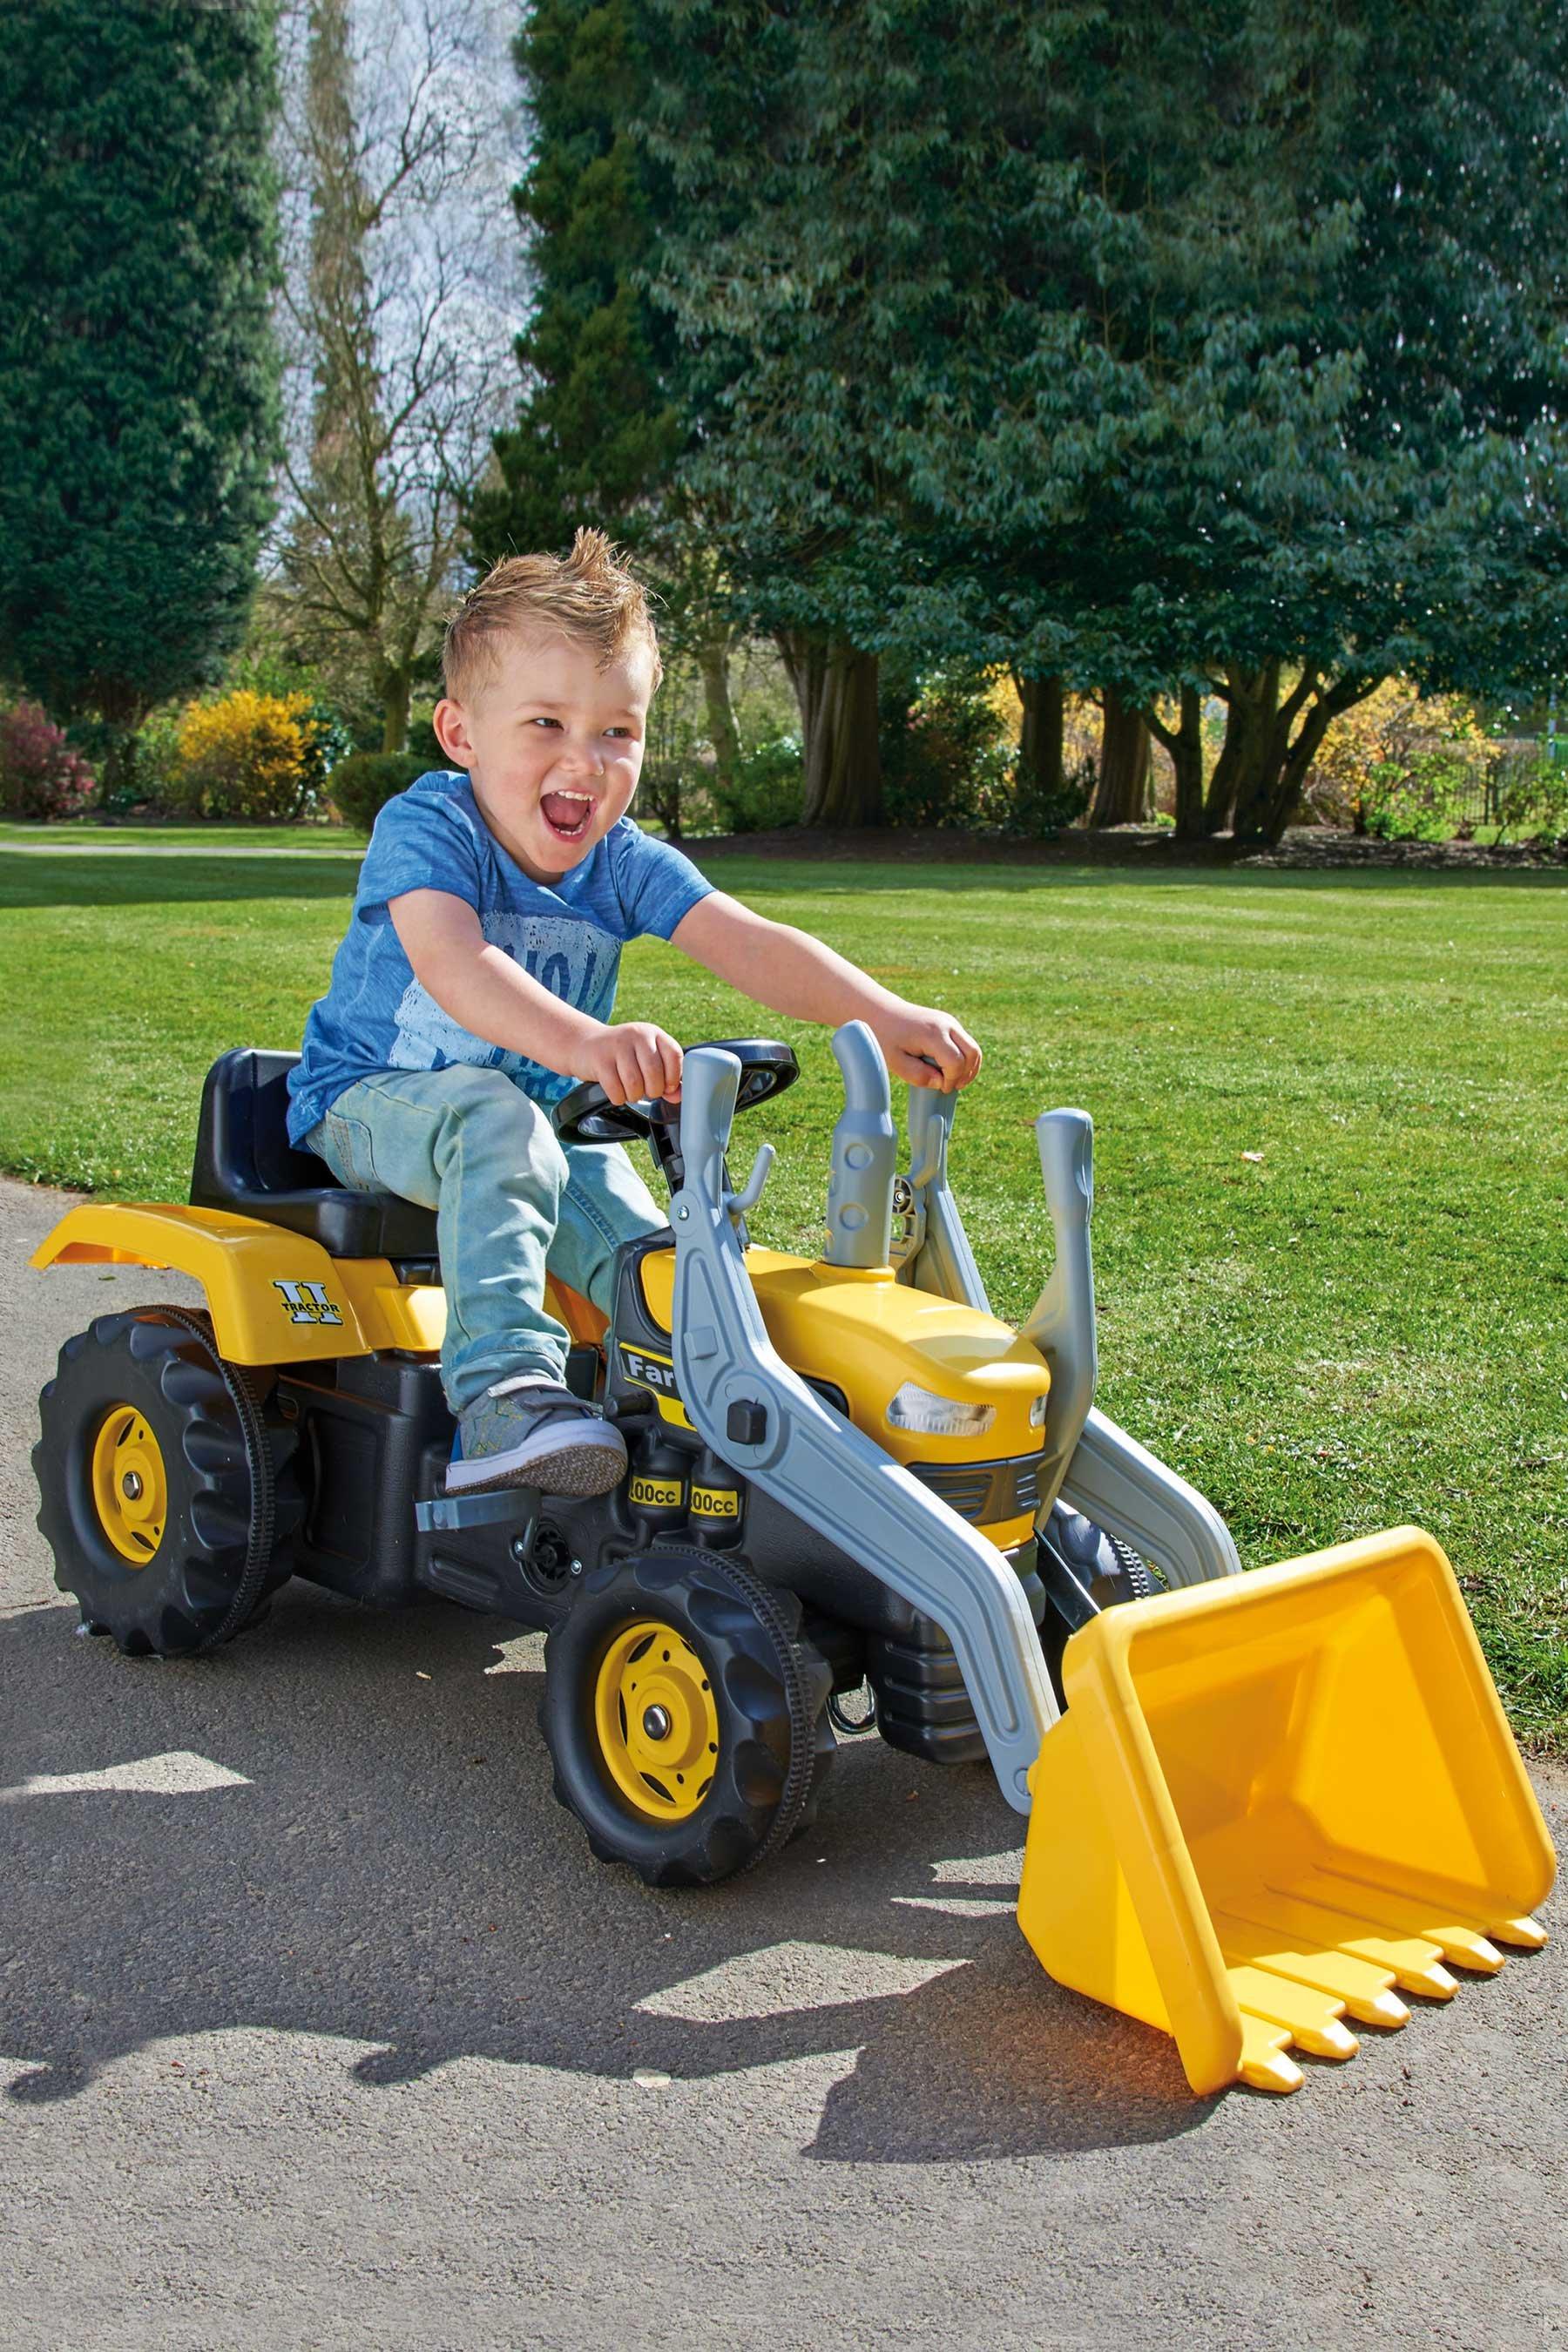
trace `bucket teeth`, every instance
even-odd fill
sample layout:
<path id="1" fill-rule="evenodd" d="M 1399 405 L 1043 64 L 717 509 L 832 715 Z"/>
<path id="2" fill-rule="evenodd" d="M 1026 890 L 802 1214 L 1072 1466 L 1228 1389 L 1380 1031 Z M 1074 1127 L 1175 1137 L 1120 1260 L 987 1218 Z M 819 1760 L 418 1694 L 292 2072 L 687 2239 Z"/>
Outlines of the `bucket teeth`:
<path id="1" fill-rule="evenodd" d="M 1299 2088 L 1304 2079 L 1300 2069 L 1285 2053 L 1290 2034 L 1242 2012 L 1243 2053 L 1237 2074 L 1240 2080 L 1254 2089 L 1286 2095 Z"/>
<path id="2" fill-rule="evenodd" d="M 1499 1940 L 1520 1948 L 1535 1951 L 1543 1948 L 1548 1941 L 1547 1932 L 1531 1917 L 1515 1917 L 1489 1923 L 1489 1933 Z"/>
<path id="3" fill-rule="evenodd" d="M 1296 1894 L 1270 1888 L 1259 1894 L 1258 1906 L 1268 1922 L 1319 1951 L 1338 1951 L 1387 1971 L 1400 1990 L 1436 2000 L 1448 2000 L 1457 1989 L 1457 1981 L 1441 1964 L 1440 1948 L 1426 1938 L 1389 1933 L 1387 1923 L 1364 1912 L 1351 1912 L 1297 1898 Z"/>
<path id="4" fill-rule="evenodd" d="M 1340 2061 L 1352 2057 L 1360 2045 L 1342 2023 L 1343 2003 L 1296 1982 L 1246 1965 L 1228 1969 L 1232 1990 L 1244 2014 L 1285 2030 L 1295 2045 L 1313 2055 Z"/>
<path id="5" fill-rule="evenodd" d="M 1214 1921 L 1215 1934 L 1228 1965 L 1244 1961 L 1334 1998 L 1357 2022 L 1397 2030 L 1408 2021 L 1410 2011 L 1393 1992 L 1394 1972 L 1342 1951 L 1303 1948 L 1254 1918 L 1216 1912 Z"/>
<path id="6" fill-rule="evenodd" d="M 1450 1964 L 1482 1975 L 1496 1975 L 1503 1966 L 1503 1956 L 1487 1937 L 1483 1922 L 1447 1913 L 1446 1906 L 1427 1907 L 1394 1890 L 1365 1885 L 1335 1872 L 1321 1870 L 1309 1873 L 1301 1881 L 1301 1892 L 1309 1898 L 1336 1909 L 1350 1910 L 1374 1906 L 1379 1923 L 1398 1933 L 1414 1936 L 1432 1944 Z"/>
<path id="7" fill-rule="evenodd" d="M 1289 1891 L 1268 1887 L 1230 1891 L 1226 1907 L 1214 1911 L 1213 1925 L 1242 2021 L 1243 2053 L 1238 2078 L 1254 2088 L 1283 2093 L 1300 2086 L 1302 2073 L 1286 2053 L 1291 2047 L 1325 2059 L 1348 2060 L 1360 2045 L 1343 2020 L 1396 2029 L 1407 2023 L 1411 2012 L 1391 1987 L 1446 2000 L 1458 1988 L 1443 1958 L 1488 1976 L 1501 1967 L 1505 1957 L 1469 1923 L 1426 1919 L 1408 1897 L 1319 1871 L 1310 1872 Z M 1507 1923 L 1510 1942 L 1533 1949 L 1547 1939 L 1534 1921 L 1519 1917 Z M 1505 1928 L 1494 1923 L 1491 1932 L 1502 1939 Z"/>

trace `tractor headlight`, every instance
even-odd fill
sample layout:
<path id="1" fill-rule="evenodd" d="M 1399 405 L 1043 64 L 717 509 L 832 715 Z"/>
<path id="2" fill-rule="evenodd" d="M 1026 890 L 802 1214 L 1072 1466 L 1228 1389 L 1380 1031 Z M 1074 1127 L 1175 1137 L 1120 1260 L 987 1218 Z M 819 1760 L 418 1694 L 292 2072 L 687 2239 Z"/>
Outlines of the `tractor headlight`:
<path id="1" fill-rule="evenodd" d="M 896 1393 L 887 1408 L 887 1420 L 892 1427 L 923 1434 L 950 1437 L 978 1437 L 990 1429 L 995 1419 L 994 1406 L 952 1400 L 934 1393 L 915 1383 L 907 1381 Z"/>
<path id="2" fill-rule="evenodd" d="M 1035 1397 L 1030 1403 L 1028 1420 L 1031 1428 L 1040 1429 L 1046 1425 L 1049 1395 L 1043 1393 Z"/>

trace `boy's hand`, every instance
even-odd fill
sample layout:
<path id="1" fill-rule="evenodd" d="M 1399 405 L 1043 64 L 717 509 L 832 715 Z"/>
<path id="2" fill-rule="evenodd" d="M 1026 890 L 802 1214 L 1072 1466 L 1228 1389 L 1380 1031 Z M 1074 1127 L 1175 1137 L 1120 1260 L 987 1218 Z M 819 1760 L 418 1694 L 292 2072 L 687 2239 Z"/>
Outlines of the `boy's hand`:
<path id="1" fill-rule="evenodd" d="M 583 1054 L 576 1076 L 600 1084 L 611 1103 L 617 1106 L 646 1097 L 679 1100 L 681 1084 L 682 1049 L 679 1043 L 652 1023 L 604 1024 Z"/>
<path id="2" fill-rule="evenodd" d="M 955 1018 L 934 1009 L 902 1003 L 893 1014 L 871 1018 L 869 1024 L 881 1045 L 891 1074 L 908 1083 L 936 1088 L 946 1095 L 964 1087 L 978 1076 L 983 1061 L 982 1048 Z"/>

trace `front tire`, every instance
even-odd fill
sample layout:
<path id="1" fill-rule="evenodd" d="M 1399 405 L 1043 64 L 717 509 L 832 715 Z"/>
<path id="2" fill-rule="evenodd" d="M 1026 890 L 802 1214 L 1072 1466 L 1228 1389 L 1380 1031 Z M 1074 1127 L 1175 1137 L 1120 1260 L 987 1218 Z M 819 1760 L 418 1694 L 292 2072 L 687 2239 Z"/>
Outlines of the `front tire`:
<path id="1" fill-rule="evenodd" d="M 58 1587 L 77 1599 L 84 1623 L 112 1635 L 126 1654 L 189 1655 L 227 1640 L 253 1619 L 289 1574 L 289 1549 L 303 1513 L 303 1498 L 291 1465 L 294 1434 L 260 1402 L 247 1376 L 217 1357 L 205 1319 L 179 1308 L 154 1308 L 102 1318 L 64 1344 L 56 1375 L 40 1394 L 40 1436 L 31 1457 L 41 1496 L 37 1523 L 54 1555 Z"/>
<path id="2" fill-rule="evenodd" d="M 1051 1512 L 1048 1539 L 1063 1552 L 1089 1596 L 1101 1610 L 1152 1596 L 1162 1587 L 1150 1565 L 1131 1548 L 1083 1516 L 1069 1512 L 1059 1502 Z M 1064 1653 L 1072 1630 L 1049 1598 L 1047 1585 L 1047 1604 L 1038 1631 L 1042 1651 L 1058 1706 L 1066 1706 L 1061 1668 Z"/>
<path id="3" fill-rule="evenodd" d="M 799 1634 L 800 1606 L 793 1595 L 765 1586 L 737 1560 L 671 1547 L 605 1565 L 587 1578 L 569 1613 L 547 1636 L 542 1726 L 554 1768 L 554 1794 L 578 1818 L 598 1859 L 627 1864 L 651 1886 L 712 1885 L 766 1860 L 799 1828 L 819 1788 L 833 1739 L 824 1715 L 832 1675 L 826 1662 Z"/>

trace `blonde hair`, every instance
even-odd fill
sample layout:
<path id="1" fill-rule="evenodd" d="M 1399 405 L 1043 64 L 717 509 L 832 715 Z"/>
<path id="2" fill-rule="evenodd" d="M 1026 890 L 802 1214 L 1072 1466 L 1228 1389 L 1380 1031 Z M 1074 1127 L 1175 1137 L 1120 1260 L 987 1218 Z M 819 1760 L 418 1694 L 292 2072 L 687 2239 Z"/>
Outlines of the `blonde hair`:
<path id="1" fill-rule="evenodd" d="M 492 669 L 498 644 L 504 635 L 530 633 L 557 635 L 593 650 L 605 668 L 636 640 L 646 642 L 652 655 L 654 688 L 663 676 L 657 637 L 645 591 L 608 537 L 600 530 L 579 527 L 566 558 L 540 553 L 503 558 L 465 597 L 446 625 L 442 661 L 447 695 L 460 701 L 483 684 Z"/>

